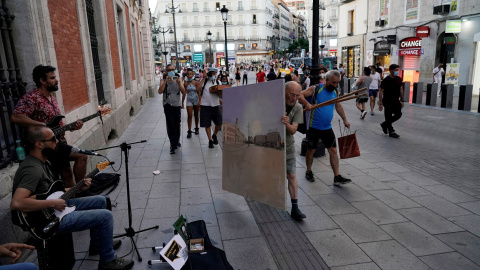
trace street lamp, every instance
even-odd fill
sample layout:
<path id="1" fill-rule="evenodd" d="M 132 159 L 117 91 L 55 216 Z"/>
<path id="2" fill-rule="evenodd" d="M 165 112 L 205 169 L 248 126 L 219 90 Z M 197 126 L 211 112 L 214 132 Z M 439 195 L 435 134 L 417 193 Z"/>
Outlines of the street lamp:
<path id="1" fill-rule="evenodd" d="M 174 7 L 174 5 L 173 0 L 172 1 L 172 7 L 169 7 L 167 4 L 166 8 L 165 13 L 169 13 L 169 9 L 170 9 L 170 13 L 172 13 L 173 17 L 173 30 L 175 46 L 176 62 L 176 68 L 178 72 L 180 71 L 179 64 L 179 59 L 177 43 L 176 31 L 175 14 L 177 9 L 179 9 L 178 13 L 182 13 L 182 12 L 179 5 L 176 7 Z M 172 33 L 171 30 L 170 33 Z"/>
<path id="2" fill-rule="evenodd" d="M 207 37 L 209 44 L 209 48 L 210 52 L 209 56 L 210 54 L 209 60 L 211 60 L 213 64 L 213 54 L 211 46 L 212 34 L 209 29 L 207 33 Z"/>
<path id="3" fill-rule="evenodd" d="M 222 15 L 222 18 L 224 22 L 225 40 L 225 65 L 227 71 L 228 69 L 228 56 L 227 39 L 227 29 L 226 29 L 228 17 L 228 11 L 229 11 L 226 7 L 226 5 L 223 5 L 223 7 L 220 11 Z"/>
<path id="4" fill-rule="evenodd" d="M 324 25 L 319 25 L 319 26 L 322 30 L 322 44 L 320 46 L 321 50 L 322 64 L 323 62 L 323 50 L 325 46 L 324 30 L 325 26 L 327 29 L 331 29 L 332 28 L 329 22 L 328 22 Z"/>

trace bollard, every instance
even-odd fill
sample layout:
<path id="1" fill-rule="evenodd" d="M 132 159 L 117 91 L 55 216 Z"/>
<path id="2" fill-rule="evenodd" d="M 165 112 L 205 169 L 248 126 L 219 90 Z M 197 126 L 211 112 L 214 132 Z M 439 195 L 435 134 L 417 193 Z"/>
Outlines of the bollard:
<path id="1" fill-rule="evenodd" d="M 452 84 L 442 84 L 441 103 L 441 107 L 444 108 L 450 108 L 451 110 L 453 103 L 453 99 L 454 85 Z"/>
<path id="2" fill-rule="evenodd" d="M 343 85 L 342 94 L 343 95 L 348 92 L 349 86 L 349 79 L 345 77 L 344 77 L 343 81 Z"/>
<path id="3" fill-rule="evenodd" d="M 349 84 L 348 93 L 352 92 L 353 91 L 352 84 L 354 84 L 356 80 L 354 78 L 350 78 L 349 80 Z"/>
<path id="4" fill-rule="evenodd" d="M 458 110 L 470 111 L 471 110 L 471 106 L 473 89 L 473 85 L 460 85 L 459 90 L 459 97 Z"/>
<path id="5" fill-rule="evenodd" d="M 429 84 L 431 83 L 427 84 L 427 92 L 426 101 L 426 105 L 433 106 L 435 107 L 437 102 L 437 94 L 436 92 L 438 83 Z"/>
<path id="6" fill-rule="evenodd" d="M 422 104 L 423 92 L 423 83 L 421 82 L 415 82 L 413 88 L 413 98 L 412 103 L 421 104 Z"/>
<path id="7" fill-rule="evenodd" d="M 410 101 L 410 82 L 405 82 L 403 83 L 404 97 L 404 102 L 409 103 Z"/>

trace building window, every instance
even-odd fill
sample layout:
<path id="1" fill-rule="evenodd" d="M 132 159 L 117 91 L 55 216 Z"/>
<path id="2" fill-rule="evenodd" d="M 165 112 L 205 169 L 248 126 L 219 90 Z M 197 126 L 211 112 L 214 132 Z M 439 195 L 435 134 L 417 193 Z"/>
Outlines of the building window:
<path id="1" fill-rule="evenodd" d="M 220 11 L 220 2 L 216 2 L 216 11 Z"/>
<path id="2" fill-rule="evenodd" d="M 198 7 L 197 3 L 193 3 L 193 12 L 198 12 L 199 10 L 198 11 Z"/>
<path id="3" fill-rule="evenodd" d="M 256 15 L 257 14 L 253 14 L 253 22 L 251 23 L 256 24 L 257 24 Z"/>
<path id="4" fill-rule="evenodd" d="M 202 11 L 207 12 L 209 11 L 208 8 L 208 2 L 205 2 L 204 5 L 204 10 Z"/>
<path id="5" fill-rule="evenodd" d="M 244 2 L 240 1 L 238 3 L 238 10 L 241 11 L 243 10 L 243 3 Z"/>
<path id="6" fill-rule="evenodd" d="M 191 50 L 190 45 L 185 45 L 184 48 L 184 52 L 190 52 Z"/>
<path id="7" fill-rule="evenodd" d="M 181 7 L 184 12 L 188 12 L 186 5 L 186 3 L 182 3 Z"/>
<path id="8" fill-rule="evenodd" d="M 245 44 L 239 44 L 238 46 L 238 50 L 245 50 Z"/>
<path id="9" fill-rule="evenodd" d="M 258 43 L 252 43 L 252 48 L 253 50 L 257 50 L 258 48 Z"/>
<path id="10" fill-rule="evenodd" d="M 347 27 L 348 27 L 347 31 L 347 35 L 352 36 L 354 33 L 354 10 L 350 10 L 348 13 L 348 23 Z"/>

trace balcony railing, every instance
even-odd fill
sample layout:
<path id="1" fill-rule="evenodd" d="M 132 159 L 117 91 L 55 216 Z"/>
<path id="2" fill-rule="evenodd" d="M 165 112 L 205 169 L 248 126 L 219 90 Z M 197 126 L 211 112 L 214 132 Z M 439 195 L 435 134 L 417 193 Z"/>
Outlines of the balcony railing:
<path id="1" fill-rule="evenodd" d="M 184 27 L 189 27 L 190 26 L 189 23 L 182 23 L 181 26 Z"/>
<path id="2" fill-rule="evenodd" d="M 223 22 L 218 22 L 218 20 L 215 24 L 215 26 L 222 26 L 223 24 Z"/>
<path id="3" fill-rule="evenodd" d="M 331 15 L 330 18 L 330 20 L 337 20 L 338 18 L 336 14 L 335 15 Z"/>
<path id="4" fill-rule="evenodd" d="M 195 22 L 191 25 L 194 27 L 200 27 L 200 23 L 199 22 Z"/>
<path id="5" fill-rule="evenodd" d="M 239 11 L 243 11 L 245 9 L 242 7 L 238 7 L 237 11 L 238 10 Z"/>
<path id="6" fill-rule="evenodd" d="M 199 9 L 197 8 L 193 8 L 192 12 L 199 12 Z"/>
<path id="7" fill-rule="evenodd" d="M 210 12 L 210 9 L 206 8 L 205 9 L 204 7 L 203 12 Z"/>
<path id="8" fill-rule="evenodd" d="M 210 22 L 204 22 L 204 26 L 210 26 L 213 24 Z"/>
<path id="9" fill-rule="evenodd" d="M 259 36 L 251 36 L 251 40 L 259 40 Z"/>
<path id="10" fill-rule="evenodd" d="M 257 24 L 257 22 L 258 21 L 254 20 L 253 19 L 252 24 Z"/>

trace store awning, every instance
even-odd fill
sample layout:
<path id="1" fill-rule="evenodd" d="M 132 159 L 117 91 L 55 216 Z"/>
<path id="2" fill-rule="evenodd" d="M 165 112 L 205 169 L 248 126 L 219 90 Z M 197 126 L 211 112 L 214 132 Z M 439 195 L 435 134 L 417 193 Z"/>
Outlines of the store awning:
<path id="1" fill-rule="evenodd" d="M 390 55 L 390 50 L 374 50 L 373 53 L 374 56 L 383 56 Z"/>

